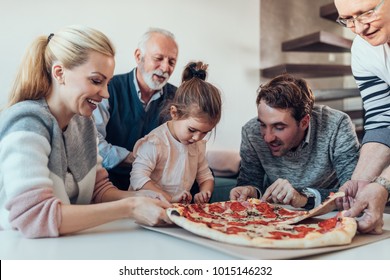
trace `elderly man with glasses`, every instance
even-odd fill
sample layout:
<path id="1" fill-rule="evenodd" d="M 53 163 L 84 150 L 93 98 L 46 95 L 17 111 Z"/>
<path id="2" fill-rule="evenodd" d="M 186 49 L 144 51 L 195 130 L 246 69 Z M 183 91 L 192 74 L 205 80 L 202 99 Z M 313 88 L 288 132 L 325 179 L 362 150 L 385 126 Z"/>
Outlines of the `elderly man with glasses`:
<path id="1" fill-rule="evenodd" d="M 357 216 L 363 211 L 363 215 L 358 220 L 358 227 L 361 232 L 382 233 L 383 219 L 383 212 L 390 195 L 390 69 L 390 0 L 335 0 L 335 4 L 339 14 L 337 22 L 358 35 L 354 40 L 351 51 L 352 55 L 352 69 L 355 80 L 361 93 L 365 112 L 365 133 L 358 163 L 350 180 L 339 189 L 346 192 L 347 197 L 342 200 L 338 201 L 338 208 L 349 209 L 345 215 Z"/>

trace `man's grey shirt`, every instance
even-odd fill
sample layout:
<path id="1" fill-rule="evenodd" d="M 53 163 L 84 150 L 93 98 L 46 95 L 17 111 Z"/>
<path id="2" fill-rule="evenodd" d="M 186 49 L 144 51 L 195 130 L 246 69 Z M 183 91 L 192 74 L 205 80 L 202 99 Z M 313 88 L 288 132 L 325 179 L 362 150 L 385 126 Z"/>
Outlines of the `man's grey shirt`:
<path id="1" fill-rule="evenodd" d="M 264 193 L 267 187 L 279 178 L 286 179 L 291 183 L 294 188 L 299 189 L 306 187 L 318 190 L 323 201 L 331 192 L 336 192 L 341 185 L 350 179 L 358 160 L 360 146 L 351 120 L 348 115 L 340 111 L 321 105 L 315 105 L 311 116 L 309 133 L 302 144 L 293 152 L 291 151 L 280 157 L 273 156 L 269 148 L 260 134 L 260 124 L 257 118 L 252 119 L 242 127 L 242 139 L 240 152 L 241 163 L 237 186 L 251 185 L 257 187 Z"/>

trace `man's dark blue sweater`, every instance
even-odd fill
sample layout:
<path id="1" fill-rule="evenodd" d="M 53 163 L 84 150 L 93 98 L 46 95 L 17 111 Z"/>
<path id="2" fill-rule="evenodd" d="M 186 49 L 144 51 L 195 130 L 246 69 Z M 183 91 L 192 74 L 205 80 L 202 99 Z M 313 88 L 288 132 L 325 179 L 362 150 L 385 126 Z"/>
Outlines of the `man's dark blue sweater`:
<path id="1" fill-rule="evenodd" d="M 163 112 L 165 108 L 167 113 L 169 103 L 173 98 L 177 88 L 169 83 L 163 87 L 161 97 L 151 102 L 149 109 L 146 112 L 139 98 L 134 82 L 134 70 L 131 72 L 114 76 L 110 82 L 108 89 L 110 94 L 109 101 L 109 106 L 110 118 L 106 128 L 106 139 L 108 143 L 125 148 L 131 152 L 134 146 L 137 141 L 169 118 L 169 114 Z M 115 168 L 108 170 L 110 179 L 114 185 L 121 189 L 127 190 L 129 186 L 129 179 L 131 167 L 116 166 Z"/>

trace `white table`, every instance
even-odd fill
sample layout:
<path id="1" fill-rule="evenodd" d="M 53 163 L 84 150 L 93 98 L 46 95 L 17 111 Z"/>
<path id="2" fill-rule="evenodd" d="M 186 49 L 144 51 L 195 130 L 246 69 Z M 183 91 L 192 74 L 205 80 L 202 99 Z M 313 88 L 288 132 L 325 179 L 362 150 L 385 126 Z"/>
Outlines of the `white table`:
<path id="1" fill-rule="evenodd" d="M 44 260 L 53 259 L 61 260 L 68 259 L 106 260 L 141 259 L 146 260 L 161 259 L 176 259 L 187 260 L 191 259 L 206 260 L 217 259 L 221 260 L 230 259 L 237 259 L 237 257 L 194 243 L 143 228 L 128 219 L 109 223 L 75 234 L 58 238 L 27 239 L 23 237 L 17 231 L 0 231 L 0 259 L 4 260 L 11 259 L 40 259 Z M 390 238 L 359 247 L 341 251 L 306 257 L 305 259 L 375 259 L 390 260 Z M 390 230 L 390 214 L 384 214 L 385 224 L 384 229 Z"/>

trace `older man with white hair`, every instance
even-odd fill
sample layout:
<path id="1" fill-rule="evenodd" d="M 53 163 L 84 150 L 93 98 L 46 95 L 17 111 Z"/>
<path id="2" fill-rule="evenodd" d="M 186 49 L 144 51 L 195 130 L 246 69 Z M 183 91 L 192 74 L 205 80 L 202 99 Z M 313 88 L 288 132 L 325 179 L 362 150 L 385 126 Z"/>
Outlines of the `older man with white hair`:
<path id="1" fill-rule="evenodd" d="M 165 106 L 173 97 L 176 91 L 176 87 L 167 83 L 175 68 L 178 55 L 178 46 L 172 33 L 166 30 L 158 28 L 151 28 L 143 35 L 134 54 L 137 65 L 131 72 L 114 76 L 108 87 L 110 95 L 109 99 L 102 102 L 94 113 L 95 120 L 99 138 L 99 151 L 103 159 L 103 166 L 108 170 L 111 181 L 120 189 L 127 190 L 129 186 L 129 179 L 133 158 L 132 152 L 135 142 L 165 121 L 162 111 Z"/>

